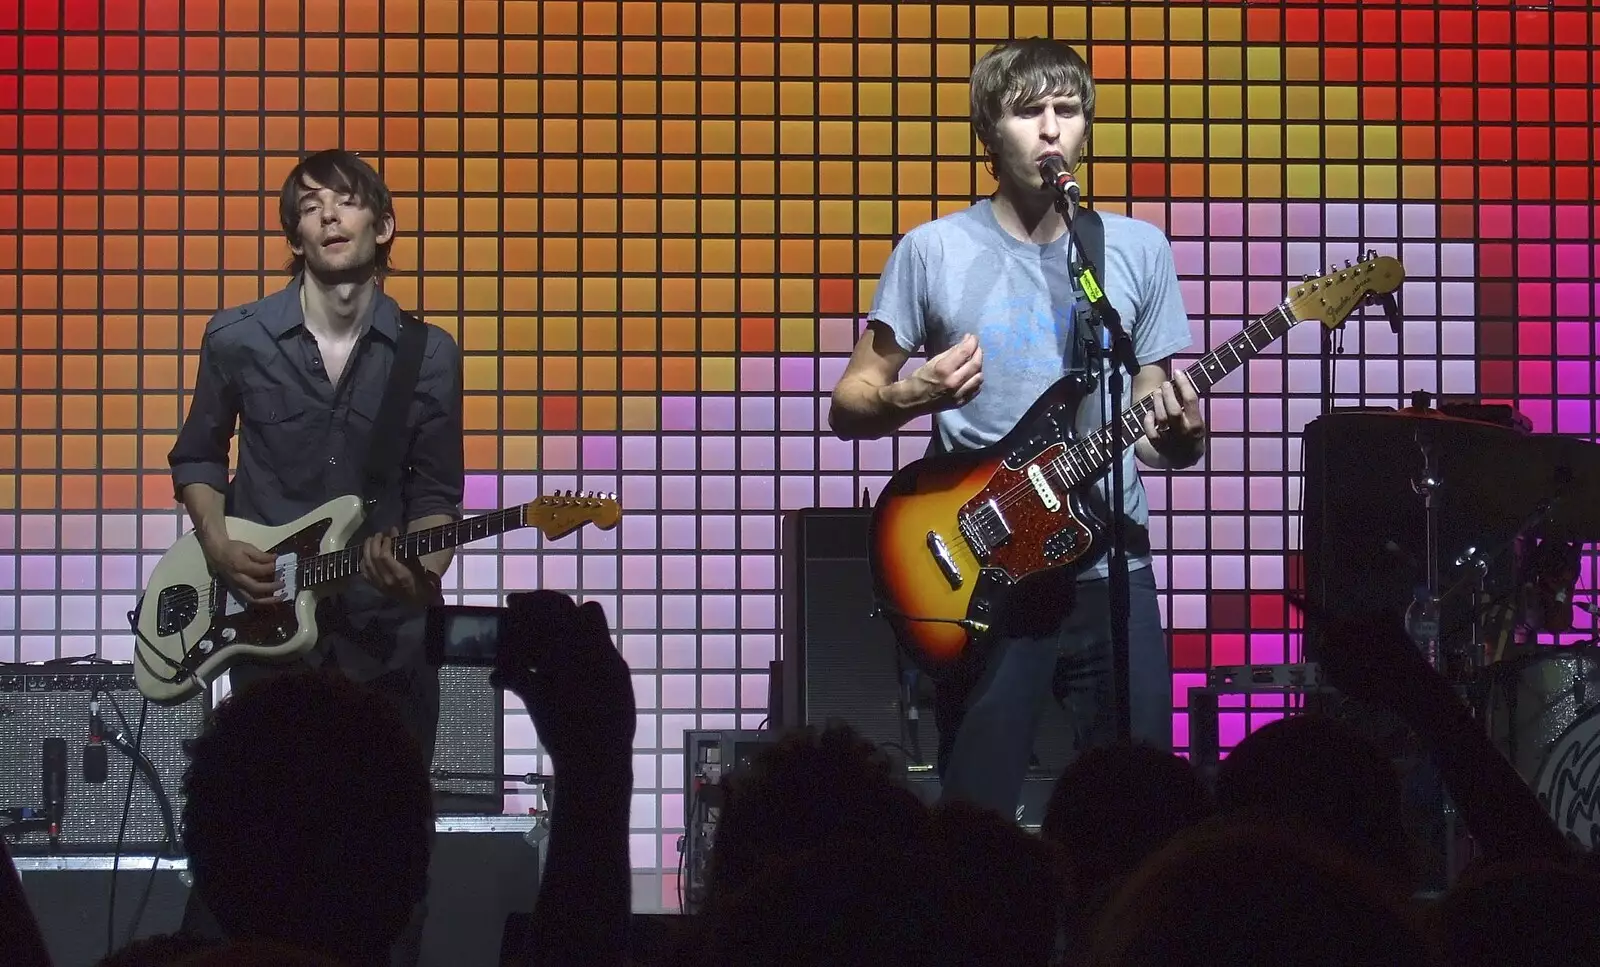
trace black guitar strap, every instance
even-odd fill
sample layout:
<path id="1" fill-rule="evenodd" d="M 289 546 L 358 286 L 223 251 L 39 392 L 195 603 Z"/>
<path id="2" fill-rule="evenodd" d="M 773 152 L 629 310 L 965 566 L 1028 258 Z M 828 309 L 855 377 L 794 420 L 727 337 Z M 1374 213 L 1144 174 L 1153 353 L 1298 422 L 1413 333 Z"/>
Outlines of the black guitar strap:
<path id="1" fill-rule="evenodd" d="M 406 425 L 409 405 L 415 393 L 426 343 L 427 327 L 410 314 L 402 312 L 398 328 L 397 343 L 389 380 L 373 426 L 365 469 L 363 499 L 369 502 L 376 500 L 386 482 L 402 470 L 401 463 L 411 436 Z"/>
<path id="2" fill-rule="evenodd" d="M 1094 331 L 1090 309 L 1091 296 L 1082 291 L 1083 260 L 1080 254 L 1085 254 L 1103 282 L 1105 269 L 1105 236 L 1103 219 L 1093 209 L 1079 208 L 1076 214 L 1073 228 L 1083 249 L 1083 253 L 1073 252 L 1071 273 L 1074 287 L 1080 300 L 1074 308 L 1075 327 L 1080 339 L 1098 342 L 1100 334 Z"/>

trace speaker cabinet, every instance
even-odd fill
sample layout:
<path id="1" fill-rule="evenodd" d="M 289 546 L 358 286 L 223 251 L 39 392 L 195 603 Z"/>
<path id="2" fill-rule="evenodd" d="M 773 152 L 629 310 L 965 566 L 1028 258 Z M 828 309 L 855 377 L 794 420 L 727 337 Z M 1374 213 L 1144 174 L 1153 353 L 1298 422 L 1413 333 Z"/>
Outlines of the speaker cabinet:
<path id="1" fill-rule="evenodd" d="M 447 665 L 440 668 L 440 711 L 432 763 L 435 810 L 441 814 L 480 814 L 497 815 L 504 812 L 504 694 L 489 683 L 491 668 Z"/>
<path id="2" fill-rule="evenodd" d="M 933 713 L 933 684 L 899 648 L 888 622 L 877 615 L 867 546 L 871 508 L 809 508 L 785 514 L 783 530 L 783 604 L 781 725 L 824 725 L 831 719 L 841 719 L 870 741 L 905 755 L 910 777 L 926 783 L 937 758 L 938 742 Z M 1058 704 L 1047 701 L 1036 736 L 1032 774 L 1054 779 L 1071 759 L 1073 744 L 1070 722 Z"/>
<path id="3" fill-rule="evenodd" d="M 130 663 L 72 664 L 0 664 L 0 831 L 15 823 L 29 823 L 7 832 L 10 851 L 19 856 L 59 853 L 84 854 L 113 853 L 122 831 L 122 852 L 181 853 L 182 780 L 188 764 L 185 745 L 200 734 L 206 714 L 205 703 L 198 698 L 176 705 L 146 704 L 137 689 Z M 44 808 L 43 751 L 47 739 L 66 744 L 66 783 L 58 846 L 52 849 L 46 832 L 32 827 L 31 812 Z M 91 700 L 97 698 L 105 735 L 125 735 L 128 749 L 136 745 L 144 761 L 135 769 L 135 760 L 116 743 L 106 742 L 104 781 L 86 782 L 85 758 L 89 740 Z M 123 830 L 124 803 L 128 801 L 130 770 L 134 773 L 132 796 Z"/>

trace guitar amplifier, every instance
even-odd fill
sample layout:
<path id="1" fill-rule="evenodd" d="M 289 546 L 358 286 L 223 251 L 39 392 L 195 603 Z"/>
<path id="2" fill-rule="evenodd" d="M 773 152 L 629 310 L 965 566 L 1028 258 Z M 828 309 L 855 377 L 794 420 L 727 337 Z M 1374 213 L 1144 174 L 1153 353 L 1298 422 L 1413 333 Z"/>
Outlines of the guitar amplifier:
<path id="1" fill-rule="evenodd" d="M 867 542 L 872 508 L 807 508 L 786 514 L 783 523 L 783 600 L 781 724 L 788 726 L 811 724 L 821 728 L 834 718 L 850 725 L 865 739 L 901 754 L 911 780 L 932 779 L 939 739 L 933 721 L 933 682 L 902 652 L 887 621 L 877 616 Z M 1056 702 L 1047 702 L 1036 733 L 1032 773 L 1053 781 L 1070 760 L 1074 746 L 1070 721 Z"/>
<path id="2" fill-rule="evenodd" d="M 206 712 L 204 702 L 196 700 L 168 706 L 145 702 L 136 688 L 132 664 L 0 664 L 0 830 L 27 821 L 22 831 L 6 832 L 10 849 L 17 855 L 112 853 L 117 848 L 131 769 L 135 777 L 121 849 L 126 852 L 181 854 L 182 781 L 188 762 L 185 745 L 201 733 Z M 44 808 L 44 761 L 47 743 L 65 745 L 65 793 L 57 847 L 28 817 Z M 86 781 L 85 750 L 89 742 L 90 702 L 97 695 L 105 735 L 124 734 L 131 748 L 135 737 L 144 763 L 137 768 L 132 758 L 109 739 L 105 742 L 107 769 L 102 781 Z"/>
<path id="3" fill-rule="evenodd" d="M 432 764 L 435 811 L 440 814 L 479 814 L 498 815 L 504 812 L 504 694 L 488 682 L 492 669 L 486 667 L 445 665 L 440 668 L 440 708 Z"/>

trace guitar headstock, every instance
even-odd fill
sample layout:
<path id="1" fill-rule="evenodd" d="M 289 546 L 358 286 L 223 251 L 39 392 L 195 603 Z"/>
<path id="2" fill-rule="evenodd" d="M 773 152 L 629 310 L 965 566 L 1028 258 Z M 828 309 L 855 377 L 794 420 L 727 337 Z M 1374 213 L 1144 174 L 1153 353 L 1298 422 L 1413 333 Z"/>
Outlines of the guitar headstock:
<path id="1" fill-rule="evenodd" d="M 1308 278 L 1291 289 L 1285 306 L 1297 321 L 1316 319 L 1331 330 L 1342 325 L 1350 313 L 1362 303 L 1390 295 L 1399 288 L 1405 277 L 1405 269 L 1396 258 L 1369 252 L 1353 264 L 1347 261 L 1344 268 L 1337 268 L 1321 278 Z"/>
<path id="2" fill-rule="evenodd" d="M 608 530 L 616 526 L 621 516 L 621 508 L 614 494 L 568 491 L 540 497 L 524 506 L 525 516 L 528 526 L 537 527 L 546 539 L 559 538 L 587 524 L 593 524 L 601 530 Z"/>

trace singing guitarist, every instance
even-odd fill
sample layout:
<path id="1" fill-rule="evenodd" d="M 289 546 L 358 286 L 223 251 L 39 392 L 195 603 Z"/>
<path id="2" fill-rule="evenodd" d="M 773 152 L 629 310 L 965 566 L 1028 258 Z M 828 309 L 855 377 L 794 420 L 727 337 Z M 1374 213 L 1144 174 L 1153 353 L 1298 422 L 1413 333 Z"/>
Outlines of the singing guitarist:
<path id="1" fill-rule="evenodd" d="M 207 559 L 216 572 L 253 602 L 267 602 L 285 589 L 274 577 L 274 557 L 225 533 L 225 514 L 275 527 L 290 522 L 337 496 L 359 493 L 375 500 L 366 517 L 361 572 L 341 593 L 322 601 L 317 616 L 322 635 L 306 662 L 333 667 L 394 697 L 413 735 L 431 762 L 439 704 L 437 671 L 426 666 L 421 640 L 426 605 L 440 599 L 440 583 L 454 553 L 447 549 L 423 557 L 409 568 L 391 550 L 396 534 L 452 522 L 460 517 L 464 486 L 461 357 L 449 333 L 408 317 L 381 288 L 396 230 L 392 195 L 374 168 L 349 151 L 329 150 L 310 155 L 294 167 L 283 184 L 278 211 L 291 255 L 289 285 L 262 300 L 216 313 L 205 328 L 190 409 L 169 457 L 176 494 L 187 510 Z M 377 450 L 392 455 L 391 466 L 367 466 L 381 402 L 398 363 L 420 348 L 421 359 L 409 359 L 411 378 L 391 419 L 404 444 Z M 282 665 L 240 664 L 229 673 L 234 689 L 279 670 Z M 240 439 L 237 473 L 229 481 L 229 443 L 237 428 Z"/>
<path id="2" fill-rule="evenodd" d="M 1053 154 L 1072 172 L 1084 156 L 1095 112 L 1095 84 L 1081 55 L 1054 40 L 1031 39 L 1001 44 L 975 64 L 970 83 L 972 123 L 998 185 L 992 195 L 961 211 L 918 226 L 895 245 L 879 280 L 867 327 L 833 393 L 830 426 L 843 439 L 876 438 L 894 432 L 915 416 L 933 414 L 935 450 L 975 449 L 994 443 L 1011 430 L 1041 393 L 1070 371 L 1087 369 L 1085 341 L 1096 337 L 1073 266 L 1076 252 L 1038 165 Z M 938 765 L 946 796 L 975 802 L 1011 815 L 1017 806 L 1044 701 L 1054 693 L 1074 718 L 1078 749 L 1115 740 L 1107 556 L 1102 553 L 1061 590 L 1053 609 L 996 634 L 977 670 L 937 681 Z M 1123 400 L 1155 397 L 1141 437 L 1125 455 L 1126 548 L 1130 577 L 1130 710 L 1134 738 L 1171 748 L 1171 690 L 1169 660 L 1150 560 L 1147 498 L 1133 457 L 1151 468 L 1189 468 L 1204 454 L 1205 426 L 1193 385 L 1170 376 L 1170 357 L 1190 346 L 1191 336 L 1170 245 L 1160 228 L 1135 219 L 1099 212 L 1105 242 L 1099 282 L 1130 335 L 1139 367 Z M 1111 414 L 1102 361 L 1095 389 L 1076 414 L 1080 433 L 1098 429 Z M 930 358 L 906 377 L 900 375 L 911 354 L 923 349 Z M 1109 472 L 1097 486 L 1103 500 L 1111 489 Z"/>

